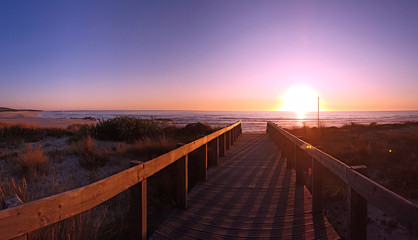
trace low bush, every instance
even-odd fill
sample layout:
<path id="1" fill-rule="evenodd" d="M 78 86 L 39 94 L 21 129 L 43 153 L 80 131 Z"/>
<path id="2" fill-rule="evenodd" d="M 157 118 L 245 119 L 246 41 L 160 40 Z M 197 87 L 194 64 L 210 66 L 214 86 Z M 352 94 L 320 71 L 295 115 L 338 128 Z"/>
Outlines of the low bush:
<path id="1" fill-rule="evenodd" d="M 37 176 L 41 173 L 42 173 L 46 172 L 47 168 L 48 158 L 46 154 L 44 152 L 41 145 L 36 145 L 36 147 L 32 147 L 31 143 L 30 145 L 26 146 L 26 150 L 20 153 L 19 152 L 18 158 L 19 156 L 18 162 L 20 167 L 23 171 L 23 172 L 27 173 L 31 176 Z"/>
<path id="2" fill-rule="evenodd" d="M 215 131 L 212 127 L 208 125 L 203 123 L 198 122 L 196 123 L 191 123 L 186 125 L 185 127 L 177 129 L 177 131 L 175 131 L 176 138 L 180 141 L 187 142 L 192 141 L 198 139 L 198 138 L 209 134 Z"/>
<path id="3" fill-rule="evenodd" d="M 78 138 L 85 137 L 89 135 L 95 138 L 102 140 L 119 141 L 131 142 L 148 138 L 159 138 L 164 136 L 164 130 L 168 124 L 164 122 L 152 119 L 142 119 L 134 117 L 122 116 L 106 120 L 101 120 L 96 124 L 81 126 L 77 135 Z"/>
<path id="4" fill-rule="evenodd" d="M 78 159 L 78 163 L 79 163 L 81 167 L 91 170 L 95 170 L 100 167 L 104 166 L 108 161 L 109 160 L 106 154 L 106 152 L 107 151 L 98 149 L 95 145 L 95 141 L 92 137 L 88 136 L 87 137 L 75 143 L 75 151 L 77 154 L 79 158 Z"/>
<path id="5" fill-rule="evenodd" d="M 144 158 L 148 160 L 152 159 L 163 154 L 168 152 L 176 148 L 176 144 L 164 137 L 157 139 L 153 139 L 147 138 L 143 140 L 139 140 L 134 143 L 131 147 L 127 149 L 127 153 L 132 156 L 138 159 L 140 158 Z"/>

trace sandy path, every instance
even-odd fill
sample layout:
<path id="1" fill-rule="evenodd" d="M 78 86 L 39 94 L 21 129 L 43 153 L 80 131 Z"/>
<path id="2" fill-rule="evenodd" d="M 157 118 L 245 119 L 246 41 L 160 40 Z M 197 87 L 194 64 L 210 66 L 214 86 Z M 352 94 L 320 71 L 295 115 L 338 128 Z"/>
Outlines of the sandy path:
<path id="1" fill-rule="evenodd" d="M 68 119 L 46 118 L 41 118 L 36 115 L 40 112 L 24 111 L 18 111 L 16 112 L 0 112 L 0 122 L 17 123 L 24 123 L 34 125 L 41 127 L 58 127 L 65 128 L 72 124 L 87 124 L 96 123 L 97 121 L 88 120 L 80 119 Z"/>

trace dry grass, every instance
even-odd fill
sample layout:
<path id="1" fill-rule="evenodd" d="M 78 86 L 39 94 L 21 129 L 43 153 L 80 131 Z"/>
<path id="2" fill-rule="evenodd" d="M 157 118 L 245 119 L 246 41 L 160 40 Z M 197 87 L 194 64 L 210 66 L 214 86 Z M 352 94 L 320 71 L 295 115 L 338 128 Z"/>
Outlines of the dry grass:
<path id="1" fill-rule="evenodd" d="M 54 240 L 65 239 L 79 239 L 83 240 L 98 239 L 103 239 L 102 231 L 107 229 L 102 229 L 106 217 L 108 212 L 107 210 L 107 206 L 100 206 L 88 211 L 87 211 L 68 219 L 37 230 L 28 234 L 28 240 L 39 240 L 50 239 Z M 57 181 L 53 180 L 47 191 L 38 191 L 30 193 L 27 187 L 26 179 L 24 178 L 18 181 L 9 177 L 0 178 L 0 209 L 2 209 L 1 203 L 3 198 L 10 195 L 17 194 L 24 203 L 33 201 L 37 199 L 55 194 L 67 190 L 68 186 L 58 185 Z M 37 185 L 44 185 L 40 180 Z"/>
<path id="2" fill-rule="evenodd" d="M 88 136 L 78 141 L 74 144 L 75 148 L 74 148 L 79 158 L 78 161 L 80 165 L 80 166 L 90 170 L 95 171 L 100 167 L 104 166 L 108 161 L 107 153 L 108 151 L 104 149 L 99 149 L 96 145 L 95 141 L 92 137 Z"/>
<path id="3" fill-rule="evenodd" d="M 41 172 L 46 172 L 48 165 L 52 167 L 49 174 L 38 178 L 29 178 L 29 190 L 26 184 L 26 179 L 16 181 L 11 178 L 0 178 L 0 197 L 8 196 L 15 193 L 25 202 L 31 201 L 56 194 L 73 188 L 77 180 L 73 181 L 55 175 L 54 170 L 57 164 L 68 159 L 74 159 L 76 154 L 79 165 L 92 171 L 92 177 L 99 167 L 103 166 L 111 159 L 128 166 L 130 160 L 138 160 L 145 161 L 156 157 L 176 148 L 176 142 L 188 142 L 182 139 L 195 139 L 201 135 L 205 135 L 203 131 L 214 131 L 198 123 L 185 129 L 169 126 L 151 121 L 135 120 L 135 136 L 130 135 L 131 125 L 122 125 L 127 121 L 122 121 L 116 127 L 122 137 L 129 136 L 122 142 L 109 142 L 97 141 L 89 135 L 86 126 L 79 125 L 71 127 L 63 132 L 70 132 L 69 136 L 80 136 L 80 138 L 73 138 L 74 142 L 67 148 L 62 150 L 48 148 L 48 152 L 45 152 L 41 145 L 29 145 L 22 153 L 17 154 L 23 142 L 42 140 L 45 136 L 60 137 L 52 130 L 29 125 L 14 125 L 0 126 L 0 158 L 7 159 L 4 166 L 11 167 L 16 164 L 27 172 L 35 172 L 31 175 L 39 176 Z M 129 192 L 124 192 L 89 211 L 36 231 L 29 234 L 29 239 L 123 239 L 125 235 L 127 215 L 129 208 Z M 166 213 L 170 212 L 174 205 L 173 180 L 173 173 L 168 168 L 149 179 L 150 226 L 155 228 Z M 39 164 L 42 160 L 46 160 L 45 165 Z M 20 142 L 16 147 L 12 141 Z M 58 184 L 58 180 L 66 183 Z M 106 132 L 107 136 L 112 132 Z M 48 146 L 44 143 L 44 147 Z"/>
<path id="4" fill-rule="evenodd" d="M 32 147 L 32 144 L 30 144 L 26 146 L 26 150 L 20 153 L 19 152 L 18 158 L 19 156 L 18 162 L 19 166 L 22 170 L 23 172 L 28 174 L 33 177 L 39 176 L 38 175 L 46 172 L 48 163 L 48 158 L 46 154 L 44 152 L 41 145 L 35 145 L 35 147 Z"/>
<path id="5" fill-rule="evenodd" d="M 3 209 L 2 203 L 2 199 L 5 197 L 10 196 L 14 194 L 17 194 L 20 199 L 24 202 L 28 201 L 29 198 L 27 188 L 27 183 L 25 178 L 22 178 L 20 181 L 16 182 L 13 178 L 9 177 L 4 177 L 0 178 L 0 209 Z"/>
<path id="6" fill-rule="evenodd" d="M 74 133 L 72 131 L 61 128 L 45 127 L 45 128 L 27 124 L 19 123 L 10 123 L 0 122 L 0 142 L 12 143 L 27 142 L 31 142 L 38 141 L 46 137 L 59 137 L 68 136 Z"/>
<path id="7" fill-rule="evenodd" d="M 321 149 L 340 160 L 349 165 L 367 165 L 369 173 L 377 172 L 377 174 L 370 175 L 371 178 L 393 191 L 397 192 L 407 198 L 414 199 L 418 198 L 418 184 L 416 180 L 416 174 L 418 171 L 418 147 L 418 124 L 413 122 L 402 124 L 385 124 L 381 125 L 374 123 L 367 125 L 352 124 L 344 126 L 340 128 L 333 127 L 321 128 L 299 128 L 291 130 L 294 135 L 301 136 L 303 140 L 317 146 L 322 146 Z M 330 185 L 340 185 L 334 181 Z"/>
<path id="8" fill-rule="evenodd" d="M 131 156 L 138 159 L 143 159 L 150 160 L 154 158 L 170 151 L 176 148 L 176 144 L 171 140 L 165 137 L 160 137 L 162 138 L 155 139 L 145 138 L 147 139 L 137 141 L 132 145 L 126 149 L 127 153 Z"/>
<path id="9" fill-rule="evenodd" d="M 100 210 L 93 209 L 80 214 L 65 220 L 59 222 L 38 230 L 32 232 L 28 234 L 28 240 L 42 240 L 46 239 L 51 240 L 74 239 L 81 240 L 102 239 L 101 234 L 101 228 L 107 213 L 106 209 L 101 209 Z"/>

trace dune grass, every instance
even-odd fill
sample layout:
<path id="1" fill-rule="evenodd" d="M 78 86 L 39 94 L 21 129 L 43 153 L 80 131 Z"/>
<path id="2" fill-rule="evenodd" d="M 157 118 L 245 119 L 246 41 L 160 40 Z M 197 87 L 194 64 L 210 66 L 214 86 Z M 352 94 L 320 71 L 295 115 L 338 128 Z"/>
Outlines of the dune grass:
<path id="1" fill-rule="evenodd" d="M 106 153 L 107 153 L 105 149 L 100 149 L 96 146 L 95 141 L 92 137 L 88 136 L 85 138 L 80 140 L 75 143 L 75 151 L 79 157 L 77 162 L 81 165 L 80 166 L 90 170 L 97 170 L 97 168 L 105 165 L 109 159 L 108 158 Z"/>
<path id="2" fill-rule="evenodd" d="M 66 239 L 90 239 L 103 239 L 103 234 L 101 233 L 107 229 L 102 229 L 108 212 L 106 206 L 100 206 L 70 218 L 56 223 L 29 233 L 27 238 L 30 240 L 38 240 L 51 239 L 55 240 Z M 27 185 L 26 179 L 22 178 L 18 181 L 10 177 L 0 177 L 0 209 L 4 208 L 1 204 L 4 197 L 16 194 L 24 203 L 32 201 L 67 190 L 68 186 L 60 185 L 55 180 L 46 191 L 30 192 Z M 43 184 L 43 181 L 39 181 L 38 185 Z"/>
<path id="3" fill-rule="evenodd" d="M 40 144 L 36 145 L 35 145 L 30 144 L 26 146 L 26 150 L 20 153 L 19 152 L 18 159 L 18 163 L 17 163 L 22 171 L 32 177 L 36 177 L 41 174 L 46 172 L 48 163 L 48 157 L 44 152 L 43 148 Z"/>
<path id="4" fill-rule="evenodd" d="M 33 125 L 18 123 L 10 123 L 0 122 L 0 142 L 8 143 L 13 142 L 33 142 L 38 141 L 46 137 L 59 137 L 68 136 L 74 133 L 68 129 L 48 127 L 40 127 Z"/>
<path id="5" fill-rule="evenodd" d="M 351 124 L 339 128 L 333 127 L 312 128 L 304 127 L 290 130 L 294 135 L 299 136 L 305 141 L 310 143 L 315 146 L 322 146 L 319 148 L 347 164 L 351 166 L 356 165 L 367 165 L 370 177 L 386 187 L 410 199 L 418 199 L 418 183 L 416 180 L 416 174 L 418 171 L 418 135 L 418 122 L 409 122 L 404 124 L 381 124 L 373 123 L 369 125 Z"/>

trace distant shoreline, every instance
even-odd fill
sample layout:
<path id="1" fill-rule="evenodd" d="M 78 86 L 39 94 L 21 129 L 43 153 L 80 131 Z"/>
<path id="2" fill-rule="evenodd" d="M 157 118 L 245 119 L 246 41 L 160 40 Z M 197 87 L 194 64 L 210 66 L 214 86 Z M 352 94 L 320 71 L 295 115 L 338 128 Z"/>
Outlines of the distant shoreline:
<path id="1" fill-rule="evenodd" d="M 0 107 L 0 112 L 21 112 L 25 111 L 30 112 L 43 112 L 43 110 L 29 109 L 15 109 L 3 107 Z"/>
<path id="2" fill-rule="evenodd" d="M 16 111 L 10 110 L 0 110 L 0 122 L 33 125 L 39 127 L 49 127 L 66 128 L 71 125 L 76 124 L 94 124 L 98 121 L 91 119 L 74 119 L 52 118 L 44 118 L 37 116 L 37 112 L 43 112 L 40 110 L 14 110 Z"/>

